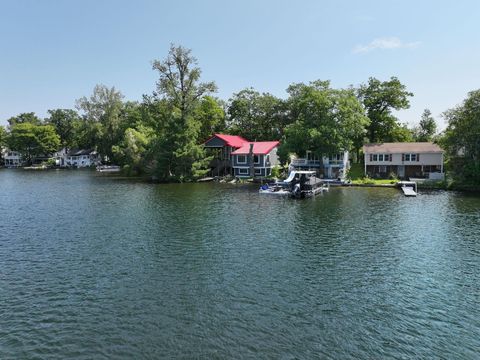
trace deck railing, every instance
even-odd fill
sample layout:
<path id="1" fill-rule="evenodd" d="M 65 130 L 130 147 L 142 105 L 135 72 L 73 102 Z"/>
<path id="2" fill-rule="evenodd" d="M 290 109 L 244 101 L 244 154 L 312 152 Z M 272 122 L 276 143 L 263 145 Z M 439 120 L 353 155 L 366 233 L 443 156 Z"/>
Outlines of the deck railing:
<path id="1" fill-rule="evenodd" d="M 292 161 L 292 165 L 295 166 L 318 166 L 322 163 L 321 162 L 320 160 L 312 160 L 301 158 L 297 158 Z"/>

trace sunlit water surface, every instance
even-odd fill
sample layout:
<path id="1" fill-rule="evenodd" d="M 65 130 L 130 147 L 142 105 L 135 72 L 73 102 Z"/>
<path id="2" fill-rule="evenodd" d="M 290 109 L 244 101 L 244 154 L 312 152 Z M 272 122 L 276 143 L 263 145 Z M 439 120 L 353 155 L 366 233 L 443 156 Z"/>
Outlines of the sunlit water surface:
<path id="1" fill-rule="evenodd" d="M 396 189 L 334 188 L 317 198 L 298 201 L 258 195 L 256 187 L 219 184 L 183 184 L 159 185 L 124 180 L 87 171 L 59 171 L 37 172 L 0 170 L 0 359 L 43 359 L 242 358 L 274 358 L 403 359 L 418 358 L 471 359 L 480 358 L 480 197 L 448 192 L 423 192 L 416 198 L 406 198 Z"/>

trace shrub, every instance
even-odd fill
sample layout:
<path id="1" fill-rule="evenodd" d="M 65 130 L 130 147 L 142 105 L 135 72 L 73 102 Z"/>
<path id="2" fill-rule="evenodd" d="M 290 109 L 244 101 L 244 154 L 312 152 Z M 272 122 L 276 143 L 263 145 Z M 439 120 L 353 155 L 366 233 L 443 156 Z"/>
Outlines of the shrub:
<path id="1" fill-rule="evenodd" d="M 274 166 L 271 170 L 271 177 L 278 178 L 280 178 L 281 177 L 282 169 L 280 166 Z"/>

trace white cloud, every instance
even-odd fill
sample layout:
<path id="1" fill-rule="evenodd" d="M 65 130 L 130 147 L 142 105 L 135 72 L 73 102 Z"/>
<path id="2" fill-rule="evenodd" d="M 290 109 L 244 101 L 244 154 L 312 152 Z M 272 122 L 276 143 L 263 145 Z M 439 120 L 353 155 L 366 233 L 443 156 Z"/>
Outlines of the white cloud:
<path id="1" fill-rule="evenodd" d="M 372 41 L 368 44 L 365 45 L 361 44 L 357 45 L 352 51 L 355 53 L 366 53 L 378 49 L 385 49 L 390 50 L 404 48 L 414 48 L 419 46 L 421 42 L 408 42 L 406 43 L 396 37 L 385 37 L 381 38 L 377 38 Z"/>

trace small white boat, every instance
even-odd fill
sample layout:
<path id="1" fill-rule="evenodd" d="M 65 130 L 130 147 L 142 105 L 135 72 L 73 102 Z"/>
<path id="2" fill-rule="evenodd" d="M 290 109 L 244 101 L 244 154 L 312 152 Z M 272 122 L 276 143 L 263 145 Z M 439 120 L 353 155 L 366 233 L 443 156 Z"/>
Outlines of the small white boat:
<path id="1" fill-rule="evenodd" d="M 101 165 L 96 167 L 96 171 L 101 172 L 119 172 L 121 171 L 121 167 L 116 165 Z"/>

